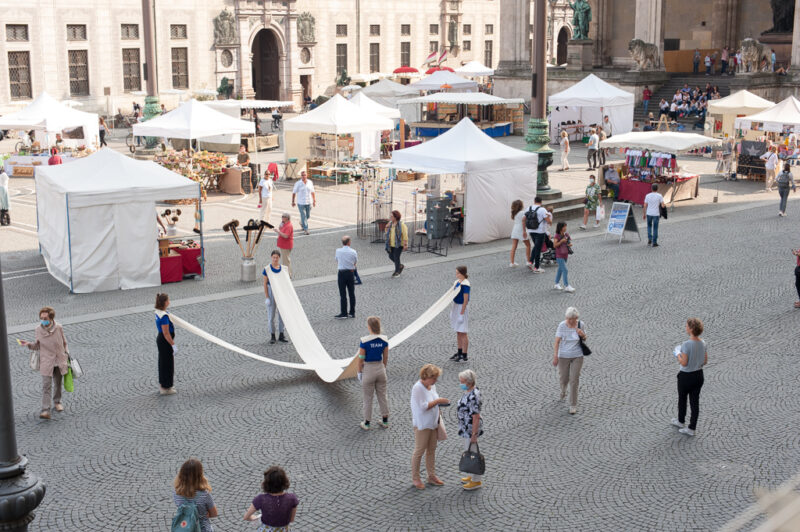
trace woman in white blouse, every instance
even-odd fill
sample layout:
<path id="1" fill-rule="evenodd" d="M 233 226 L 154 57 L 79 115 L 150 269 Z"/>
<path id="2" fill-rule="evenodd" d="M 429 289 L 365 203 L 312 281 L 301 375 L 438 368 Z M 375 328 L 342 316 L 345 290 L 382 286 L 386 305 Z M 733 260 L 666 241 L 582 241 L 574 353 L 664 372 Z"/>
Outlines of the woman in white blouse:
<path id="1" fill-rule="evenodd" d="M 412 457 L 412 480 L 414 487 L 420 490 L 425 489 L 425 484 L 421 481 L 420 470 L 422 456 L 425 455 L 425 462 L 428 483 L 435 486 L 440 486 L 444 484 L 435 474 L 435 454 L 437 443 L 437 430 L 440 420 L 439 405 L 449 405 L 449 400 L 439 397 L 436 391 L 435 384 L 441 374 L 441 369 L 433 364 L 427 364 L 420 369 L 420 380 L 412 387 L 411 400 L 412 419 L 415 439 L 415 445 Z"/>

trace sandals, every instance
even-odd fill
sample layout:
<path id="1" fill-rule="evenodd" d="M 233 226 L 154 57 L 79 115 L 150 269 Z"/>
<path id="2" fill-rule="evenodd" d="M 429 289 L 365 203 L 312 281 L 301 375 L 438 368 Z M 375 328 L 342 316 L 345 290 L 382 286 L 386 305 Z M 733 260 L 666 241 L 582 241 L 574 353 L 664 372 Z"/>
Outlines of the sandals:
<path id="1" fill-rule="evenodd" d="M 425 484 L 423 484 L 421 480 L 416 480 L 418 481 L 413 481 L 413 486 L 418 490 L 424 490 L 425 488 Z"/>
<path id="2" fill-rule="evenodd" d="M 445 484 L 442 480 L 437 477 L 429 477 L 427 480 L 428 483 L 435 486 L 442 486 Z"/>

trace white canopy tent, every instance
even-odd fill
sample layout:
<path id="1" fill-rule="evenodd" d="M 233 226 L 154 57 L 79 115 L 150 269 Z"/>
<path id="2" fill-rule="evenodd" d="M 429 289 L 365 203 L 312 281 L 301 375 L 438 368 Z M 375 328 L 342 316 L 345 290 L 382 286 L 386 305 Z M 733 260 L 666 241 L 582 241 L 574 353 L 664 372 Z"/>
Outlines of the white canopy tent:
<path id="1" fill-rule="evenodd" d="M 504 98 L 480 92 L 470 93 L 458 93 L 438 92 L 415 98 L 401 100 L 402 103 L 425 104 L 429 103 L 446 104 L 488 105 L 515 104 L 520 104 L 524 103 L 524 99 L 520 98 Z"/>
<path id="2" fill-rule="evenodd" d="M 800 102 L 793 95 L 775 105 L 761 112 L 748 116 L 737 118 L 735 124 L 735 129 L 750 129 L 753 123 L 761 123 L 764 131 L 775 132 L 782 132 L 786 126 L 793 126 L 795 134 L 800 132 Z"/>
<path id="3" fill-rule="evenodd" d="M 721 140 L 693 133 L 665 132 L 652 131 L 650 132 L 631 132 L 619 135 L 615 135 L 611 138 L 600 143 L 600 148 L 630 148 L 648 150 L 667 153 L 676 154 L 708 146 L 718 146 L 722 144 Z"/>
<path id="4" fill-rule="evenodd" d="M 478 61 L 471 61 L 456 69 L 455 72 L 463 76 L 471 77 L 494 76 L 494 70 L 484 65 Z"/>
<path id="5" fill-rule="evenodd" d="M 96 153 L 67 165 L 43 166 L 36 174 L 38 235 L 42 253 L 49 271 L 55 278 L 76 293 L 157 286 L 161 284 L 155 206 L 158 201 L 201 197 L 201 185 L 152 162 L 135 160 L 105 147 Z"/>
<path id="6" fill-rule="evenodd" d="M 230 99 L 228 100 L 215 100 L 203 102 L 208 106 L 216 110 L 237 109 L 241 110 L 248 109 L 271 109 L 289 107 L 294 107 L 294 101 L 264 100 L 236 100 Z"/>
<path id="7" fill-rule="evenodd" d="M 441 90 L 442 86 L 449 85 L 452 90 L 477 90 L 478 84 L 474 81 L 466 79 L 452 72 L 445 70 L 440 70 L 418 81 L 409 84 L 408 87 L 418 91 Z"/>
<path id="8" fill-rule="evenodd" d="M 735 129 L 734 124 L 737 116 L 750 115 L 766 110 L 775 105 L 774 103 L 745 90 L 741 90 L 722 99 L 708 101 L 708 107 L 707 124 L 712 124 L 706 128 L 714 135 L 723 136 L 727 135 L 733 139 Z M 713 126 L 718 117 L 721 117 L 721 129 L 717 132 Z"/>
<path id="9" fill-rule="evenodd" d="M 601 123 L 605 114 L 609 117 L 613 136 L 632 131 L 635 98 L 633 94 L 622 90 L 611 85 L 593 74 L 589 75 L 578 83 L 563 91 L 549 97 L 548 102 L 552 108 L 550 122 L 555 126 L 562 122 L 571 120 L 580 121 L 585 125 Z"/>
<path id="10" fill-rule="evenodd" d="M 57 101 L 46 92 L 42 92 L 39 96 L 23 109 L 0 117 L 0 129 L 32 129 L 44 131 L 47 138 L 42 144 L 51 145 L 55 142 L 55 134 L 71 128 L 83 127 L 83 139 L 74 144 L 95 145 L 99 140 L 99 118 L 97 114 L 80 111 Z"/>
<path id="11" fill-rule="evenodd" d="M 377 83 L 364 88 L 359 92 L 382 105 L 399 109 L 402 117 L 407 123 L 420 120 L 420 113 L 419 106 L 414 104 L 404 104 L 399 102 L 404 98 L 419 95 L 419 91 L 407 85 L 401 84 L 387 79 L 383 79 Z"/>
<path id="12" fill-rule="evenodd" d="M 363 110 L 385 118 L 394 119 L 401 119 L 401 114 L 399 109 L 386 106 L 379 103 L 373 100 L 360 91 L 348 100 Z"/>
<path id="13" fill-rule="evenodd" d="M 393 152 L 391 166 L 433 174 L 460 174 L 464 175 L 465 199 L 464 242 L 479 243 L 508 237 L 512 228 L 512 221 L 508 213 L 511 203 L 520 198 L 525 204 L 532 204 L 536 195 L 538 155 L 513 148 L 496 141 L 485 134 L 469 120 L 465 118 L 447 132 L 429 141 L 413 147 Z"/>
<path id="14" fill-rule="evenodd" d="M 230 116 L 214 109 L 202 102 L 192 99 L 167 113 L 144 122 L 133 125 L 133 134 L 137 136 L 145 136 L 190 139 L 199 139 L 226 134 L 253 134 L 256 126 L 251 122 L 241 120 Z"/>

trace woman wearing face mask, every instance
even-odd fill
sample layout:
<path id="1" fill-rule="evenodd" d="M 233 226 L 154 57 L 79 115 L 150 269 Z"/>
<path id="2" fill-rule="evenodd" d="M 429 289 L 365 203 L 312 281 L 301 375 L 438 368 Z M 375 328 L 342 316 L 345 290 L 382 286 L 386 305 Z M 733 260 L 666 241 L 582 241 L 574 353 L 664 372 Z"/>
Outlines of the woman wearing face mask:
<path id="1" fill-rule="evenodd" d="M 64 412 L 64 407 L 61 401 L 62 387 L 62 379 L 68 370 L 68 353 L 67 344 L 63 331 L 62 326 L 54 322 L 55 312 L 52 307 L 44 307 L 39 311 L 40 325 L 35 328 L 35 342 L 20 341 L 21 345 L 26 346 L 31 350 L 38 350 L 40 358 L 39 371 L 42 377 L 43 389 L 42 405 L 39 418 L 50 419 L 51 399 L 51 389 L 56 388 L 52 398 L 56 412 Z"/>
<path id="2" fill-rule="evenodd" d="M 481 415 L 482 401 L 482 394 L 476 386 L 476 375 L 474 371 L 469 369 L 459 373 L 460 388 L 465 392 L 458 403 L 457 412 L 459 423 L 459 436 L 463 438 L 465 452 L 473 447 L 477 450 L 478 437 L 483 434 L 483 424 Z M 464 490 L 474 490 L 482 487 L 481 475 L 468 475 L 461 478 Z"/>
<path id="3" fill-rule="evenodd" d="M 584 201 L 585 205 L 582 225 L 579 225 L 580 229 L 585 230 L 590 212 L 596 212 L 600 199 L 601 190 L 599 185 L 596 184 L 595 175 L 589 175 L 589 184 L 586 188 L 585 195 L 586 196 Z M 599 221 L 595 220 L 594 227 L 599 227 Z"/>

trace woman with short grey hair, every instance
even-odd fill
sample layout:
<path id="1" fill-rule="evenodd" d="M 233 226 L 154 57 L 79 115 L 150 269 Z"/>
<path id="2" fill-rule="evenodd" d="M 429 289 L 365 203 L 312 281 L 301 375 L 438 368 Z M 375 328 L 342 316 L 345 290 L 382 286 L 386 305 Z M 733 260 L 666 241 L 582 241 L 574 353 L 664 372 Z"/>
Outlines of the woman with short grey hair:
<path id="1" fill-rule="evenodd" d="M 569 408 L 569 414 L 575 414 L 577 410 L 577 403 L 579 380 L 584 357 L 580 342 L 586 339 L 585 326 L 579 319 L 579 314 L 576 308 L 570 306 L 566 311 L 565 320 L 558 325 L 554 347 L 553 366 L 558 366 L 560 386 L 560 400 L 565 400 L 568 384 L 570 389 Z"/>
<path id="2" fill-rule="evenodd" d="M 457 412 L 459 423 L 459 435 L 463 438 L 464 451 L 469 451 L 474 444 L 476 452 L 478 436 L 483 435 L 483 423 L 481 415 L 482 401 L 482 396 L 476 385 L 477 377 L 473 370 L 469 369 L 459 373 L 460 388 L 465 392 L 458 403 Z M 482 475 L 468 475 L 461 478 L 464 490 L 474 490 L 482 487 Z"/>

